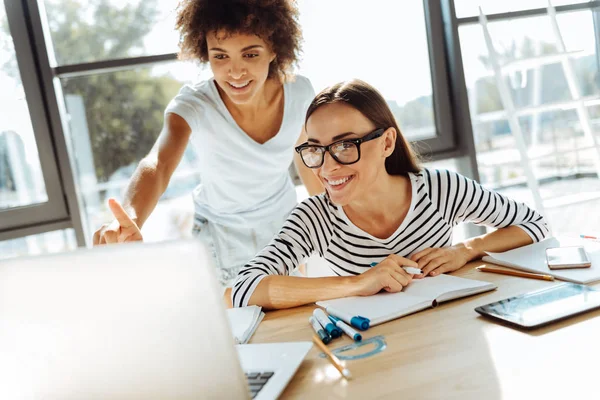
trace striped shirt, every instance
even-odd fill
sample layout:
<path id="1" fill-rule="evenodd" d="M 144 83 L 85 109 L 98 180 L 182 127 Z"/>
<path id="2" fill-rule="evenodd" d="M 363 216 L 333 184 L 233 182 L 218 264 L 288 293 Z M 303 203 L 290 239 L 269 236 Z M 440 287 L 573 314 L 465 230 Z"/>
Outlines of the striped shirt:
<path id="1" fill-rule="evenodd" d="M 246 306 L 253 292 L 261 280 L 268 275 L 288 275 L 310 255 L 317 254 L 328 261 L 328 265 L 337 276 L 358 275 L 368 270 L 373 262 L 379 263 L 391 253 L 407 257 L 426 248 L 449 247 L 452 243 L 453 227 L 463 221 L 498 228 L 514 225 L 524 230 L 535 243 L 541 240 L 550 232 L 542 215 L 525 205 L 486 188 L 474 181 L 456 173 L 445 170 L 433 170 L 423 169 L 418 173 L 409 173 L 412 189 L 411 203 L 407 215 L 396 231 L 388 239 L 380 239 L 369 234 L 354 225 L 346 215 L 341 207 L 332 203 L 325 194 L 311 197 L 298 204 L 288 218 L 281 230 L 263 250 L 239 272 L 233 288 L 233 304 L 237 307 Z"/>

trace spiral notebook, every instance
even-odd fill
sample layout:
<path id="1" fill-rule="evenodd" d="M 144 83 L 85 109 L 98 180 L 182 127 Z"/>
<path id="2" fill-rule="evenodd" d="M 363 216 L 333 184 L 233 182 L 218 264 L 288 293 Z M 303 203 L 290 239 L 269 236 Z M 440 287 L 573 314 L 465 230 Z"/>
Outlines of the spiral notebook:
<path id="1" fill-rule="evenodd" d="M 324 308 L 336 310 L 352 315 L 359 315 L 370 319 L 371 326 L 395 319 L 429 308 L 436 307 L 438 303 L 452 300 L 492 290 L 497 287 L 492 283 L 442 274 L 435 277 L 428 277 L 421 279 L 416 279 L 399 293 L 380 293 L 370 296 L 356 296 L 316 302 L 316 304 Z"/>

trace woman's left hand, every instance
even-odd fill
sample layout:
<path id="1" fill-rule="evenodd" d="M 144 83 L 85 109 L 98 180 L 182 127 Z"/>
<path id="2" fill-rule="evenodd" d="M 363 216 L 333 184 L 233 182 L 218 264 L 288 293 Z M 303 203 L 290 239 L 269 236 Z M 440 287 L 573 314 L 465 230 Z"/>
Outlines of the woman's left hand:
<path id="1" fill-rule="evenodd" d="M 417 262 L 420 268 L 423 272 L 422 276 L 426 276 L 428 275 L 435 276 L 447 272 L 455 271 L 463 266 L 472 259 L 469 251 L 462 243 L 454 246 L 443 248 L 427 248 L 419 252 L 412 255 L 410 259 Z"/>

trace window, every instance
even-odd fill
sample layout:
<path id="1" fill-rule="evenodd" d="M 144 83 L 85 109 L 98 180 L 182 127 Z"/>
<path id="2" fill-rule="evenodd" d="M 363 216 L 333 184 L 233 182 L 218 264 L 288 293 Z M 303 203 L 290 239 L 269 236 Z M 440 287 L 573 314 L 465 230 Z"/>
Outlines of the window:
<path id="1" fill-rule="evenodd" d="M 60 181 L 40 92 L 26 30 L 19 2 L 2 2 L 0 4 L 0 92 L 0 233 L 25 225 L 40 224 L 61 220 L 68 216 L 61 186 L 55 183 Z"/>
<path id="2" fill-rule="evenodd" d="M 583 216 L 595 214 L 600 202 L 600 181 L 597 177 L 599 170 L 600 148 L 594 148 L 593 134 L 600 143 L 600 76 L 597 27 L 594 27 L 594 11 L 588 10 L 558 13 L 556 17 L 574 75 L 574 81 L 585 106 L 586 117 L 577 110 L 578 103 L 572 100 L 574 94 L 568 84 L 569 75 L 561 63 L 561 53 L 548 15 L 543 11 L 539 15 L 510 19 L 490 19 L 488 29 L 503 72 L 502 78 L 509 90 L 534 176 L 537 180 L 546 216 L 555 232 L 578 234 L 585 231 L 597 231 L 596 222 Z M 469 98 L 481 182 L 509 196 L 534 206 L 532 191 L 525 177 L 527 167 L 519 153 L 516 140 L 508 121 L 509 115 L 499 91 L 497 79 L 491 66 L 490 53 L 485 43 L 482 27 L 477 23 L 464 23 L 459 29 L 465 75 Z M 586 122 L 591 128 L 591 135 L 586 134 Z M 533 1 L 520 3 L 540 6 Z M 502 8 L 508 3 L 495 2 Z"/>
<path id="3" fill-rule="evenodd" d="M 479 6 L 485 14 L 495 14 L 500 13 L 520 11 L 537 8 L 544 8 L 548 6 L 548 0 L 504 0 L 500 1 L 494 0 L 454 0 L 457 18 L 476 16 L 479 15 Z M 553 7 L 580 3 L 584 3 L 586 1 L 568 0 L 552 0 Z"/>
<path id="4" fill-rule="evenodd" d="M 13 42 L 8 30 L 8 22 L 4 7 L 0 7 L 0 85 L 1 89 L 0 94 L 0 209 L 20 207 L 32 204 L 42 203 L 48 200 L 35 140 L 28 107 L 19 70 L 17 64 L 16 55 Z"/>
<path id="5" fill-rule="evenodd" d="M 164 119 L 163 114 L 167 104 L 177 93 L 184 83 L 194 79 L 202 71 L 193 65 L 181 63 L 168 63 L 108 73 L 87 75 L 60 79 L 68 112 L 72 154 L 76 155 L 76 181 L 82 195 L 84 214 L 92 231 L 113 219 L 106 201 L 109 197 L 123 198 L 124 191 L 139 161 L 149 153 L 160 132 Z M 143 228 L 144 240 L 161 240 L 190 236 L 193 211 L 190 193 L 199 182 L 198 171 L 194 164 L 195 154 L 190 145 L 159 204 Z"/>
<path id="6" fill-rule="evenodd" d="M 74 250 L 77 246 L 75 235 L 73 229 L 66 229 L 64 230 L 54 231 L 41 234 L 25 236 L 10 240 L 0 241 L 0 260 L 16 257 L 30 255 L 38 255 L 52 253 L 56 253 Z"/>
<path id="7" fill-rule="evenodd" d="M 427 11 L 423 2 L 399 2 L 384 0 L 373 0 L 365 8 L 363 0 L 325 0 L 321 1 L 299 0 L 300 18 L 304 39 L 303 56 L 298 72 L 310 78 L 317 93 L 329 85 L 348 79 L 359 78 L 374 86 L 383 94 L 398 120 L 404 135 L 411 140 L 423 140 L 443 137 L 447 141 L 432 146 L 433 151 L 453 146 L 452 133 L 448 128 L 451 124 L 436 124 L 436 111 L 440 117 L 442 112 L 436 108 L 435 99 L 436 94 L 432 89 L 432 69 L 442 65 L 429 63 L 431 59 L 439 63 L 440 57 L 432 57 L 434 46 L 441 45 L 436 37 L 428 37 L 427 24 L 436 23 L 427 20 Z"/>
<path id="8" fill-rule="evenodd" d="M 57 65 L 66 65 L 167 53 L 177 52 L 178 34 L 174 29 L 176 1 L 142 0 L 97 0 L 93 1 L 81 0 L 44 0 L 45 10 Z"/>

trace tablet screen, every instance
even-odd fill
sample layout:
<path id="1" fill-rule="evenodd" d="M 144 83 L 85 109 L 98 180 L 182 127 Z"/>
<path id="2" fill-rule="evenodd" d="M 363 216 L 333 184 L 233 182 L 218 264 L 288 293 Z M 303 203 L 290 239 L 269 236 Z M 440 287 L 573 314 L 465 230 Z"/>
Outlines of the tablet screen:
<path id="1" fill-rule="evenodd" d="M 475 309 L 480 314 L 497 318 L 528 328 L 534 327 L 589 310 L 600 307 L 600 291 L 586 286 L 570 283 L 565 283 L 557 286 L 528 293 L 482 306 Z"/>

